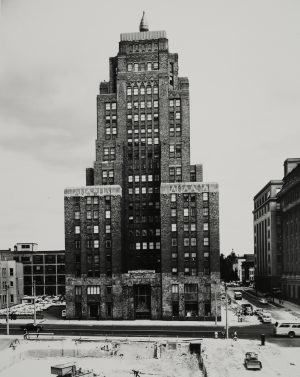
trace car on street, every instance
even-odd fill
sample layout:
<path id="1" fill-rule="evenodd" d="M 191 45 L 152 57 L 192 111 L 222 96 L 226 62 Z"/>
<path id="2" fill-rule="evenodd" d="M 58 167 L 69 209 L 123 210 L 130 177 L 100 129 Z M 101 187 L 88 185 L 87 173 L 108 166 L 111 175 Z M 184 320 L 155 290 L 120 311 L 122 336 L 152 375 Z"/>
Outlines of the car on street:
<path id="1" fill-rule="evenodd" d="M 29 323 L 25 324 L 24 324 L 20 326 L 20 330 L 21 328 L 24 332 L 26 330 L 28 332 L 40 332 L 43 328 L 43 326 L 39 324 Z"/>
<path id="2" fill-rule="evenodd" d="M 254 352 L 247 352 L 245 355 L 244 364 L 247 370 L 248 369 L 256 370 L 260 370 L 262 369 L 262 365 L 261 361 L 258 360 L 258 354 Z"/>
<path id="3" fill-rule="evenodd" d="M 253 306 L 249 303 L 245 303 L 247 304 L 242 304 L 241 306 L 243 315 L 253 315 Z"/>
<path id="4" fill-rule="evenodd" d="M 235 291 L 234 294 L 234 299 L 237 300 L 242 300 L 242 292 L 238 291 Z"/>
<path id="5" fill-rule="evenodd" d="M 300 336 L 300 320 L 289 321 L 287 320 L 280 320 L 275 323 L 274 328 L 274 335 L 290 336 L 288 337 L 293 338 L 296 336 Z"/>
<path id="6" fill-rule="evenodd" d="M 263 312 L 261 317 L 261 321 L 264 323 L 270 323 L 272 322 L 272 318 L 271 313 L 267 312 Z"/>
<path id="7" fill-rule="evenodd" d="M 259 303 L 266 305 L 268 304 L 268 300 L 267 299 L 262 297 L 263 298 L 259 298 L 258 302 L 259 300 Z"/>

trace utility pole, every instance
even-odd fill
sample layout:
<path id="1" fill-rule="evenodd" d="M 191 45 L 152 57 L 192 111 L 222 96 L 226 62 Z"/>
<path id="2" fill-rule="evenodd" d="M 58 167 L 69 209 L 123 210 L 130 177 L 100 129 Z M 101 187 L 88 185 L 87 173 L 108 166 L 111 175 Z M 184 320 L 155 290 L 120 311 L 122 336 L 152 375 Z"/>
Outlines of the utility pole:
<path id="1" fill-rule="evenodd" d="M 33 292 L 34 308 L 34 324 L 36 327 L 36 283 L 34 279 L 33 282 Z"/>
<path id="2" fill-rule="evenodd" d="M 215 326 L 217 326 L 217 281 L 215 281 L 215 290 L 214 294 L 215 298 Z"/>
<path id="3" fill-rule="evenodd" d="M 227 340 L 229 336 L 228 335 L 228 302 L 227 289 L 227 285 L 225 282 L 225 288 L 226 304 L 226 338 Z"/>
<path id="4" fill-rule="evenodd" d="M 6 314 L 7 330 L 7 335 L 9 335 L 9 287 L 6 283 L 5 287 L 6 291 Z"/>

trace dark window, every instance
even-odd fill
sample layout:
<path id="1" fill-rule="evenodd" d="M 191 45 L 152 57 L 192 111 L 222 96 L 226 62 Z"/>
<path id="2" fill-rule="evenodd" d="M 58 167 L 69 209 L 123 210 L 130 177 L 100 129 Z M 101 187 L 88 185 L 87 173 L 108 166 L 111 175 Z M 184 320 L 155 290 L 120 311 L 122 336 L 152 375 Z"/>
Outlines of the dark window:
<path id="1" fill-rule="evenodd" d="M 33 273 L 36 274 L 43 274 L 43 266 L 35 265 L 33 267 Z"/>
<path id="2" fill-rule="evenodd" d="M 32 273 L 32 267 L 28 265 L 24 265 L 23 269 L 24 275 L 31 275 Z"/>
<path id="3" fill-rule="evenodd" d="M 34 255 L 33 258 L 33 263 L 36 264 L 43 264 L 44 260 L 43 255 Z"/>
<path id="4" fill-rule="evenodd" d="M 46 265 L 45 268 L 45 273 L 48 274 L 56 274 L 56 266 L 54 265 Z"/>
<path id="5" fill-rule="evenodd" d="M 55 264 L 56 262 L 56 256 L 54 255 L 46 255 L 45 258 L 45 263 L 48 264 L 48 263 L 51 264 Z"/>

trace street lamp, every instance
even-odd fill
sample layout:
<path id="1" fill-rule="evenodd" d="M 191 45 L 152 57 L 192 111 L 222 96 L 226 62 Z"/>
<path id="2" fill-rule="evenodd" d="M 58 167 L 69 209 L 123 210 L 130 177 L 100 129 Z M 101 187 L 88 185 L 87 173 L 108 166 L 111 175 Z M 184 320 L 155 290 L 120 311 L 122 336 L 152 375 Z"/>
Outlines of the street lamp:
<path id="1" fill-rule="evenodd" d="M 217 283 L 218 285 L 217 281 L 214 282 L 215 284 L 214 297 L 215 301 L 215 326 L 217 326 Z"/>
<path id="2" fill-rule="evenodd" d="M 36 282 L 37 281 L 33 280 L 33 292 L 34 308 L 34 326 L 36 326 Z"/>
<path id="3" fill-rule="evenodd" d="M 226 339 L 228 339 L 228 302 L 227 289 L 227 285 L 225 282 L 225 294 L 226 302 L 225 300 L 226 306 L 226 317 L 225 315 L 226 321 Z"/>

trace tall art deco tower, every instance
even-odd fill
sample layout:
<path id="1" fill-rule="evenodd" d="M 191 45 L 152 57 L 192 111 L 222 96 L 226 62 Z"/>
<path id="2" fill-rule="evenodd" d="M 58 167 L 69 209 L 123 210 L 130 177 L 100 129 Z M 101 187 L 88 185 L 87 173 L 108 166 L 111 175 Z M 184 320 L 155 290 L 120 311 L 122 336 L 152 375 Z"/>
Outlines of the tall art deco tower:
<path id="1" fill-rule="evenodd" d="M 217 183 L 203 183 L 202 165 L 190 165 L 190 124 L 189 79 L 178 76 L 178 55 L 169 52 L 166 31 L 150 31 L 144 14 L 138 32 L 121 34 L 118 55 L 109 59 L 109 81 L 100 83 L 100 92 L 97 98 L 97 125 L 96 158 L 93 167 L 86 170 L 86 186 L 65 189 L 66 290 L 67 318 L 126 319 L 208 319 L 220 315 L 220 306 L 217 300 L 219 288 L 219 230 L 218 187 Z"/>

